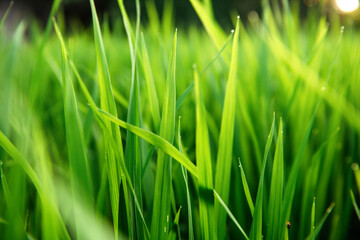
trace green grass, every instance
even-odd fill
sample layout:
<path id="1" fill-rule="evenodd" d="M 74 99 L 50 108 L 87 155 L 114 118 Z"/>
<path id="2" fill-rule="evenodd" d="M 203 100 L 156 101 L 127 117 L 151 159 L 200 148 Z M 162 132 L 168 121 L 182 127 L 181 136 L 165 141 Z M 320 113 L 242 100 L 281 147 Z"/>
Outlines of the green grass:
<path id="1" fill-rule="evenodd" d="M 263 0 L 263 14 L 261 20 L 256 13 L 239 18 L 232 12 L 233 27 L 221 27 L 214 17 L 211 1 L 190 0 L 189 6 L 193 7 L 203 27 L 192 25 L 176 28 L 171 1 L 166 1 L 163 12 L 157 12 L 153 0 L 145 1 L 145 12 L 140 12 L 142 2 L 135 0 L 136 16 L 132 20 L 122 0 L 118 0 L 118 17 L 111 25 L 106 19 L 99 21 L 94 0 L 89 0 L 93 25 L 87 28 L 74 24 L 66 26 L 60 11 L 61 1 L 54 1 L 45 30 L 41 30 L 36 21 L 22 22 L 11 30 L 6 15 L 14 11 L 13 2 L 0 21 L 0 52 L 2 59 L 0 66 L 0 239 L 263 239 L 345 239 L 353 237 L 359 224 L 360 180 L 359 170 L 360 148 L 360 107 L 359 90 L 360 34 L 354 21 L 331 10 L 324 16 L 324 1 L 310 9 L 306 18 L 300 18 L 299 5 Z M 141 20 L 147 14 L 148 22 Z"/>

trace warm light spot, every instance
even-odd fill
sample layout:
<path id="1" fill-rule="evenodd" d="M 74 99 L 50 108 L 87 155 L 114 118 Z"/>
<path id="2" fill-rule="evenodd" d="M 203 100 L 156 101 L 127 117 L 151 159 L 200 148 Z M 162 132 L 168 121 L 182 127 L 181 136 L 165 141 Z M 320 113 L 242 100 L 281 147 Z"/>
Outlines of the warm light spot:
<path id="1" fill-rule="evenodd" d="M 340 11 L 345 13 L 355 11 L 359 6 L 359 0 L 336 0 L 336 5 L 337 7 Z"/>

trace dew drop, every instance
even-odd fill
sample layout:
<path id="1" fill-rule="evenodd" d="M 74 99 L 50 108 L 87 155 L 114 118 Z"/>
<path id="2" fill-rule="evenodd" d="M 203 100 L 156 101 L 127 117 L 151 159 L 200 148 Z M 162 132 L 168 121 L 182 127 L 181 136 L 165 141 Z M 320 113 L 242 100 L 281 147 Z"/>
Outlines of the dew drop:
<path id="1" fill-rule="evenodd" d="M 231 33 L 234 33 L 236 31 L 233 29 L 232 28 Z"/>
<path id="2" fill-rule="evenodd" d="M 346 27 L 342 26 L 341 25 L 340 32 L 343 33 L 344 32 L 344 28 Z"/>
<path id="3" fill-rule="evenodd" d="M 326 89 L 324 85 L 321 89 L 321 91 L 326 91 L 324 90 Z"/>

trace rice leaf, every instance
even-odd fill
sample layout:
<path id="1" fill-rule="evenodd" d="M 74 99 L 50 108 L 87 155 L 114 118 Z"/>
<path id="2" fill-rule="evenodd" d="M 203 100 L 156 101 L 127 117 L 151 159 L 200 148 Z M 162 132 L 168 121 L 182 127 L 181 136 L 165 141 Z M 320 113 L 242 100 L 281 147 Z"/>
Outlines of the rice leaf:
<path id="1" fill-rule="evenodd" d="M 215 184 L 215 189 L 223 199 L 225 204 L 228 204 L 229 199 L 230 181 L 233 143 L 236 102 L 236 94 L 238 59 L 238 53 L 239 31 L 240 21 L 238 16 L 233 42 L 230 70 L 226 89 L 223 112 L 222 117 L 218 151 L 216 167 Z M 221 208 L 219 203 L 215 201 L 214 213 L 216 221 L 218 221 L 217 228 L 218 226 L 217 235 L 218 239 L 223 239 L 225 235 L 225 227 L 226 215 L 225 211 Z"/>
<path id="2" fill-rule="evenodd" d="M 327 208 L 325 213 L 320 220 L 320 221 L 317 226 L 316 226 L 314 231 L 306 238 L 306 240 L 313 239 L 319 234 L 321 229 L 327 218 L 331 212 L 335 205 L 335 203 L 331 203 L 329 207 Z"/>
<path id="3" fill-rule="evenodd" d="M 241 226 L 233 215 L 230 210 L 225 203 L 221 198 L 217 192 L 215 191 L 217 190 L 213 190 L 214 195 L 217 201 L 224 209 L 236 226 L 240 231 L 245 238 L 245 239 L 249 239 L 247 235 Z"/>
<path id="4" fill-rule="evenodd" d="M 169 233 L 170 202 L 171 182 L 171 157 L 161 150 L 158 153 L 156 173 L 153 212 L 151 224 L 151 239 L 159 240 L 166 239 Z M 162 117 L 160 127 L 160 136 L 171 143 L 173 142 L 175 131 L 176 98 L 176 84 L 175 80 L 176 70 L 176 56 L 177 34 L 177 29 L 175 32 L 172 51 L 169 63 L 164 97 Z"/>
<path id="5" fill-rule="evenodd" d="M 149 58 L 147 50 L 143 33 L 141 33 L 141 39 L 142 47 L 141 49 L 142 61 L 141 61 L 145 76 L 146 83 L 149 102 L 150 111 L 151 111 L 155 128 L 156 129 L 158 129 L 160 125 L 160 113 L 158 99 L 154 80 L 152 72 Z"/>
<path id="6" fill-rule="evenodd" d="M 208 6 L 200 1 L 196 0 L 190 0 L 190 2 L 205 28 L 208 34 L 214 43 L 218 50 L 221 49 L 222 44 L 226 41 L 226 38 L 224 33 L 216 21 L 214 21 L 213 15 L 211 9 L 208 8 Z"/>
<path id="7" fill-rule="evenodd" d="M 200 81 L 196 68 L 195 67 L 194 74 L 196 109 L 196 157 L 198 172 L 199 205 L 200 217 L 200 221 L 201 233 L 202 239 L 214 239 L 216 234 L 215 230 L 216 230 L 213 213 L 214 207 L 214 198 L 212 193 L 213 185 L 213 180 L 211 156 L 210 146 L 207 123 L 206 120 L 206 112 L 202 97 Z"/>
<path id="8" fill-rule="evenodd" d="M 46 191 L 37 174 L 27 161 L 26 161 L 22 155 L 18 150 L 3 133 L 4 132 L 0 131 L 0 145 L 15 162 L 17 164 L 20 166 L 29 178 L 32 183 L 37 191 L 39 196 L 42 201 L 47 203 L 47 207 L 51 208 L 55 215 L 61 231 L 61 236 L 65 239 L 71 239 L 67 231 L 64 223 L 62 219 L 59 211 L 54 202 L 51 202 L 47 197 Z"/>
<path id="9" fill-rule="evenodd" d="M 136 126 L 140 126 L 139 87 L 138 66 L 137 61 L 138 45 L 140 22 L 140 5 L 138 0 L 136 2 L 136 25 L 135 40 L 133 34 L 129 20 L 122 0 L 119 0 L 118 3 L 123 16 L 124 24 L 128 39 L 131 56 L 131 81 L 130 94 L 127 118 L 127 122 Z M 138 137 L 131 132 L 127 131 L 126 139 L 125 158 L 126 166 L 134 186 L 135 190 L 141 209 L 142 209 L 142 169 L 141 150 Z M 133 238 L 145 238 L 141 220 L 133 206 L 131 194 L 129 195 L 129 202 L 127 208 L 130 213 L 130 218 L 128 221 L 129 235 Z"/>
<path id="10" fill-rule="evenodd" d="M 280 229 L 285 228 L 285 221 L 282 221 L 281 214 L 282 207 L 283 203 L 283 198 L 284 176 L 284 170 L 283 147 L 283 125 L 281 117 L 280 122 L 276 147 L 272 172 L 270 192 L 269 205 L 268 228 L 267 235 L 266 239 L 280 239 L 279 237 L 280 233 Z"/>
<path id="11" fill-rule="evenodd" d="M 262 239 L 263 235 L 262 234 L 262 229 L 263 203 L 264 187 L 265 181 L 264 183 L 266 165 L 268 157 L 268 155 L 272 142 L 274 134 L 275 124 L 275 112 L 273 115 L 273 119 L 270 131 L 267 140 L 265 148 L 264 154 L 260 179 L 257 192 L 255 205 L 254 209 L 252 225 L 251 226 L 250 239 Z"/>
<path id="12" fill-rule="evenodd" d="M 311 219 L 310 232 L 311 234 L 315 234 L 314 233 L 315 231 L 315 206 L 316 208 L 315 202 L 315 198 L 314 196 L 311 212 Z M 315 238 L 315 236 L 314 235 L 313 236 L 314 237 L 310 238 L 314 240 Z"/>
<path id="13" fill-rule="evenodd" d="M 251 212 L 252 217 L 253 215 L 254 209 L 254 205 L 252 199 L 249 187 L 247 182 L 245 173 L 241 163 L 240 158 L 239 159 L 239 167 L 240 169 L 242 182 L 245 194 L 247 201 L 248 204 Z"/>
<path id="14" fill-rule="evenodd" d="M 63 88 L 64 108 L 66 137 L 71 179 L 73 193 L 75 198 L 80 199 L 78 198 L 84 199 L 81 201 L 87 201 L 88 206 L 94 206 L 93 188 L 86 151 L 82 126 L 81 127 L 78 111 L 77 102 L 74 89 L 73 82 L 68 61 L 68 56 L 65 48 L 65 44 L 58 26 L 54 19 L 54 27 L 59 40 L 61 42 L 62 58 L 62 76 Z M 77 220 L 77 226 L 81 220 Z M 78 219 L 77 214 L 75 214 L 75 218 Z M 77 238 L 81 238 L 79 234 Z"/>
<path id="15" fill-rule="evenodd" d="M 186 189 L 186 193 L 188 212 L 188 231 L 189 233 L 188 238 L 189 240 L 193 240 L 194 238 L 193 220 L 192 217 L 192 209 L 191 204 L 190 193 L 188 183 L 188 176 L 186 168 L 182 165 L 181 164 L 181 169 L 185 184 Z M 181 154 L 182 152 L 182 147 L 181 136 L 180 132 L 181 126 L 180 122 L 181 116 L 179 116 L 178 127 L 178 134 L 179 150 Z"/>
<path id="16" fill-rule="evenodd" d="M 359 218 L 360 221 L 360 210 L 356 202 L 356 199 L 355 198 L 352 190 L 350 190 L 350 194 L 353 205 L 358 218 Z"/>
<path id="17" fill-rule="evenodd" d="M 119 154 L 121 159 L 117 159 L 115 156 L 114 150 L 109 143 L 110 139 L 106 140 L 105 150 L 107 154 L 105 155 L 108 171 L 111 205 L 115 239 L 117 239 L 118 233 L 119 205 L 119 200 L 120 172 L 120 161 L 124 162 L 122 142 L 120 132 L 116 125 L 107 121 L 105 124 L 105 128 L 109 130 L 110 135 L 109 137 L 113 138 L 119 150 Z M 93 27 L 95 44 L 97 61 L 98 79 L 99 83 L 101 108 L 115 116 L 117 116 L 117 111 L 112 89 L 110 75 L 100 28 L 94 2 L 93 0 L 88 0 L 90 1 L 93 23 Z M 127 194 L 126 189 L 123 194 Z M 123 186 L 127 186 L 125 182 Z M 124 199 L 128 199 L 126 195 Z"/>

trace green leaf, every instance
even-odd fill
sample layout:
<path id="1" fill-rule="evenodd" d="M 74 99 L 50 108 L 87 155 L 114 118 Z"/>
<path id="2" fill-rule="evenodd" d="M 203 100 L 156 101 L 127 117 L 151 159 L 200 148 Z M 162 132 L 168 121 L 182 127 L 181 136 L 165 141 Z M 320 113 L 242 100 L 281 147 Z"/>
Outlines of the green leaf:
<path id="1" fill-rule="evenodd" d="M 75 199 L 81 198 L 83 201 L 87 201 L 88 206 L 94 206 L 93 187 L 90 173 L 88 160 L 86 154 L 86 149 L 84 140 L 83 131 L 80 121 L 75 93 L 72 78 L 68 61 L 68 56 L 66 51 L 65 44 L 58 26 L 54 20 L 54 27 L 59 40 L 61 42 L 62 58 L 62 73 L 63 91 L 64 107 L 66 138 L 69 162 L 70 164 L 70 170 L 72 190 Z M 77 214 L 74 215 L 78 226 L 80 221 Z M 78 238 L 83 238 L 80 234 Z"/>
<path id="2" fill-rule="evenodd" d="M 335 203 L 331 203 L 331 205 L 327 208 L 325 213 L 322 217 L 320 221 L 317 226 L 316 226 L 314 231 L 306 238 L 306 240 L 313 239 L 319 234 L 321 229 L 327 218 L 331 212 L 335 205 Z"/>
<path id="3" fill-rule="evenodd" d="M 116 125 L 106 120 L 105 124 L 105 128 L 109 131 L 110 135 L 106 140 L 105 151 L 107 153 L 105 159 L 107 165 L 109 181 L 111 205 L 115 239 L 117 239 L 118 235 L 119 204 L 120 170 L 120 161 L 124 162 L 122 142 L 120 132 Z M 99 83 L 101 108 L 106 111 L 117 117 L 117 111 L 112 89 L 110 75 L 100 28 L 94 2 L 93 0 L 88 0 L 90 1 L 93 23 L 93 27 L 95 44 L 97 61 L 98 79 Z M 114 150 L 111 146 L 109 137 L 115 141 L 117 149 L 119 149 L 119 155 L 120 159 L 116 159 Z M 127 195 L 127 190 L 124 188 L 124 194 Z M 127 186 L 125 182 L 123 186 Z"/>
<path id="4" fill-rule="evenodd" d="M 171 157 L 167 155 L 164 151 L 160 150 L 158 153 L 156 173 L 153 212 L 151 226 L 151 239 L 158 240 L 166 239 L 169 232 L 170 203 L 171 181 Z M 173 46 L 168 68 L 163 106 L 163 110 L 160 128 L 160 136 L 171 143 L 173 142 L 175 131 L 176 96 L 176 84 L 175 80 L 176 70 L 176 56 L 177 34 L 177 30 L 174 37 Z"/>
<path id="5" fill-rule="evenodd" d="M 236 94 L 238 59 L 238 53 L 239 31 L 240 21 L 238 17 L 235 33 L 233 40 L 232 54 L 231 59 L 230 70 L 226 90 L 222 118 L 217 159 L 216 167 L 215 188 L 226 204 L 228 204 L 229 197 L 232 156 L 233 143 L 236 102 Z M 220 206 L 218 202 L 215 202 L 214 213 L 217 224 L 218 239 L 223 239 L 225 235 L 225 227 L 226 213 Z"/>
<path id="6" fill-rule="evenodd" d="M 194 238 L 193 222 L 192 215 L 192 208 L 191 204 L 190 193 L 188 183 L 188 176 L 186 168 L 182 165 L 181 166 L 182 173 L 184 180 L 186 189 L 186 193 L 188 212 L 188 231 L 189 233 L 188 238 L 189 240 L 193 240 Z M 178 134 L 179 150 L 182 154 L 182 149 L 181 136 L 180 132 L 181 126 L 180 122 L 181 116 L 179 116 L 178 129 Z"/>
<path id="7" fill-rule="evenodd" d="M 251 212 L 252 217 L 253 215 L 254 209 L 254 205 L 252 199 L 249 187 L 247 182 L 245 173 L 241 163 L 240 158 L 239 159 L 239 167 L 240 169 L 242 182 L 245 194 L 247 201 L 248 204 Z"/>
<path id="8" fill-rule="evenodd" d="M 260 179 L 257 192 L 255 205 L 254 209 L 252 225 L 251 226 L 250 239 L 253 239 L 258 240 L 263 238 L 262 229 L 263 204 L 264 186 L 264 182 L 266 165 L 268 157 L 268 155 L 272 142 L 274 134 L 275 124 L 275 112 L 273 115 L 273 119 L 270 131 L 267 140 L 265 148 L 264 154 Z"/>
<path id="9" fill-rule="evenodd" d="M 245 238 L 245 239 L 249 239 L 245 232 L 241 226 L 233 215 L 230 210 L 225 203 L 221 198 L 217 192 L 215 191 L 217 190 L 213 190 L 214 195 L 217 200 L 217 201 L 224 209 L 236 226 L 238 228 Z"/>
<path id="10" fill-rule="evenodd" d="M 194 74 L 196 109 L 196 157 L 199 179 L 198 177 L 199 200 L 200 222 L 201 231 L 202 239 L 215 239 L 216 231 L 213 212 L 214 206 L 214 198 L 212 193 L 213 185 L 213 180 L 211 156 L 209 137 L 207 124 L 206 119 L 206 112 L 202 97 L 201 91 L 201 87 L 199 78 L 196 68 Z"/>
<path id="11" fill-rule="evenodd" d="M 281 229 L 286 227 L 285 226 L 286 221 L 282 221 L 281 214 L 282 207 L 283 201 L 284 173 L 283 145 L 283 127 L 282 120 L 280 117 L 280 122 L 276 147 L 273 166 L 270 191 L 269 206 L 268 204 L 269 210 L 268 223 L 267 239 L 280 239 L 279 237 Z"/>
<path id="12" fill-rule="evenodd" d="M 353 205 L 358 218 L 359 218 L 360 221 L 360 210 L 357 204 L 352 190 L 350 190 L 350 194 Z"/>

